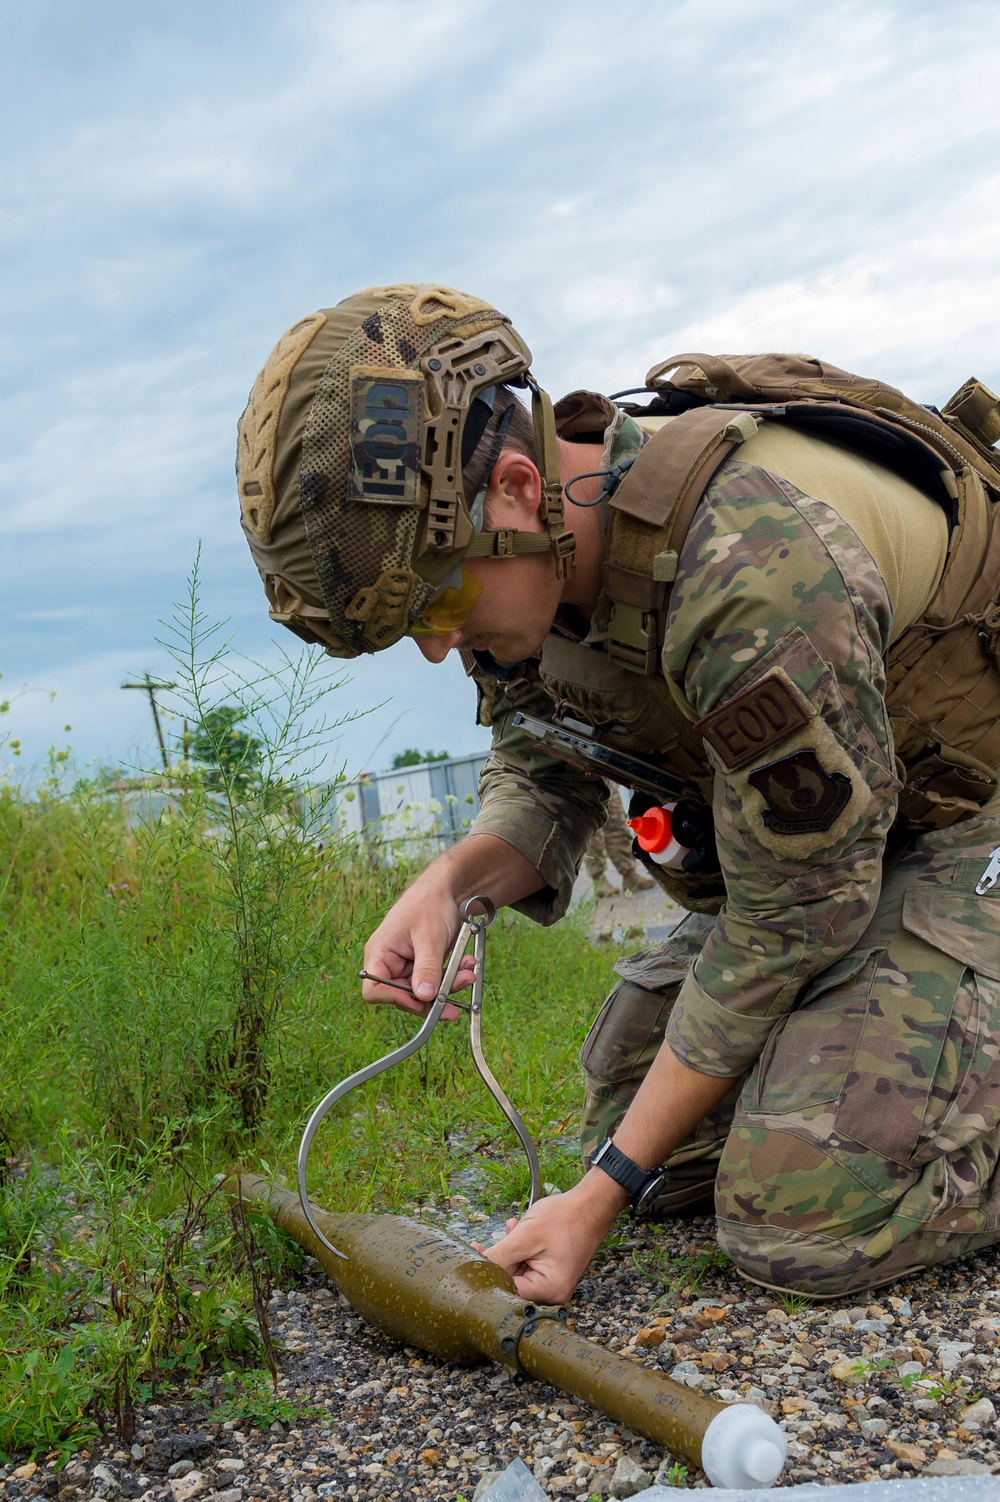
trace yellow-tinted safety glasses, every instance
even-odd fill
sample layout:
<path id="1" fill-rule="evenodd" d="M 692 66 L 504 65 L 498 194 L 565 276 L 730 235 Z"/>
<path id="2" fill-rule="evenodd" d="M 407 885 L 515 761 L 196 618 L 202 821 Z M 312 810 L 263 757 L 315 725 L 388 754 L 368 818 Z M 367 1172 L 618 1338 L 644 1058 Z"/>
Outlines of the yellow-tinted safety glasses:
<path id="1" fill-rule="evenodd" d="M 420 619 L 411 626 L 410 634 L 414 636 L 443 636 L 457 630 L 466 623 L 483 590 L 483 583 L 478 577 L 462 569 L 461 584 L 456 588 L 452 587 L 446 588 L 431 602 Z"/>

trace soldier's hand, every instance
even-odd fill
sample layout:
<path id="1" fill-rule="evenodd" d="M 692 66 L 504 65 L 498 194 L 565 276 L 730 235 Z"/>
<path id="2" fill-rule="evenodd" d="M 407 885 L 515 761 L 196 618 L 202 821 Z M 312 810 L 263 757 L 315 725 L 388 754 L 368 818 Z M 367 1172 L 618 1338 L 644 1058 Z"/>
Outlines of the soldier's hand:
<path id="1" fill-rule="evenodd" d="M 369 974 L 403 982 L 410 986 L 414 994 L 369 980 L 363 981 L 362 996 L 365 1001 L 374 1004 L 389 1004 L 408 1012 L 425 1015 L 433 1003 L 442 979 L 444 962 L 459 927 L 458 905 L 451 897 L 439 891 L 422 889 L 418 883 L 394 905 L 366 945 L 363 966 Z M 471 953 L 461 962 L 452 990 L 456 992 L 471 986 L 474 976 L 474 962 Z M 442 1014 L 444 1020 L 452 1020 L 460 1016 L 456 1008 L 447 1005 Z"/>
<path id="2" fill-rule="evenodd" d="M 507 1221 L 507 1236 L 489 1249 L 477 1246 L 488 1258 L 506 1269 L 513 1276 L 519 1296 L 537 1303 L 561 1303 L 568 1300 L 622 1207 L 628 1202 L 624 1191 L 599 1170 L 593 1171 L 573 1189 L 538 1201 L 518 1220 Z"/>
<path id="3" fill-rule="evenodd" d="M 362 995 L 367 1002 L 393 1005 L 405 1011 L 426 1015 L 442 981 L 444 963 L 460 927 L 459 902 L 475 894 L 487 894 L 498 908 L 539 890 L 545 884 L 539 872 L 514 848 L 496 836 L 472 834 L 437 858 L 395 904 L 366 946 L 364 969 L 374 975 L 410 984 L 414 994 L 365 980 Z M 470 986 L 474 978 L 474 960 L 470 954 L 463 959 L 451 990 L 456 993 Z M 458 1017 L 457 1009 L 448 1006 L 441 1015 L 450 1021 Z"/>

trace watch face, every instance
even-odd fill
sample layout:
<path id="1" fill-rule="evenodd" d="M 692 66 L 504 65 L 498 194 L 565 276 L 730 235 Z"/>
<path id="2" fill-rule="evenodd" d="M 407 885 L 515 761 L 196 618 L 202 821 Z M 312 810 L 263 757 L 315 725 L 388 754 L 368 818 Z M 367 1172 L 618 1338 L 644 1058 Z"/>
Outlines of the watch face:
<path id="1" fill-rule="evenodd" d="M 636 1198 L 633 1205 L 633 1214 L 639 1217 L 649 1214 L 652 1210 L 656 1197 L 663 1187 L 668 1177 L 668 1173 L 662 1169 L 656 1176 L 650 1179 Z"/>

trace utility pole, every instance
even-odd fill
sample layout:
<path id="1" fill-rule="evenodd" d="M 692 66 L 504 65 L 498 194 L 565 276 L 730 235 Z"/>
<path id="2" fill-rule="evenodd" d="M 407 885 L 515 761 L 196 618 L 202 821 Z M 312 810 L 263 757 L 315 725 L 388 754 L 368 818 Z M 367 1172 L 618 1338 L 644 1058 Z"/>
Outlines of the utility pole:
<path id="1" fill-rule="evenodd" d="M 176 688 L 176 683 L 154 681 L 147 671 L 142 682 L 126 682 L 121 685 L 122 689 L 132 689 L 145 691 L 148 695 L 162 759 L 164 771 L 169 773 L 170 769 L 168 754 L 155 695 L 157 691 L 167 691 Z"/>

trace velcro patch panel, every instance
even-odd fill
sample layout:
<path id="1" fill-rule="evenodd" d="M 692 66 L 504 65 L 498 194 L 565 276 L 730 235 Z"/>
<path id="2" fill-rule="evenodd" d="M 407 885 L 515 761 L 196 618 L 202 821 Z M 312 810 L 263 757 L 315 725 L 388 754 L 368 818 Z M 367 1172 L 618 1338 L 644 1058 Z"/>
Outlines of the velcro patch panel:
<path id="1" fill-rule="evenodd" d="M 421 502 L 420 483 L 420 447 L 424 382 L 421 372 L 358 366 L 351 368 L 350 462 L 347 480 L 348 500 L 397 506 L 419 506 Z"/>
<path id="2" fill-rule="evenodd" d="M 723 766 L 729 772 L 739 769 L 781 743 L 808 723 L 811 717 L 782 674 L 772 671 L 750 687 L 698 721 L 695 727 L 715 752 Z"/>

